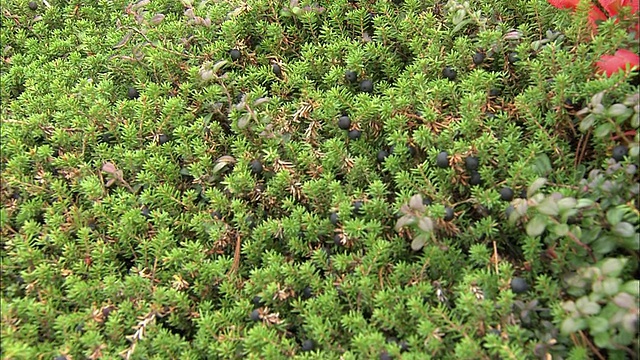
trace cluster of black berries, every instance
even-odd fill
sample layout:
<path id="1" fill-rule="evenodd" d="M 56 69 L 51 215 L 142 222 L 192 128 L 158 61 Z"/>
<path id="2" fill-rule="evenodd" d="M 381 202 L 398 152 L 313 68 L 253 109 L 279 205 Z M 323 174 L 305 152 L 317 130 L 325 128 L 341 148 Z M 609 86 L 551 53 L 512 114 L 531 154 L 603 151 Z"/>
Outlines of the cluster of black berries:
<path id="1" fill-rule="evenodd" d="M 373 91 L 373 82 L 368 79 L 364 79 L 359 83 L 359 87 L 360 91 L 368 93 L 372 93 Z M 355 84 L 358 80 L 358 78 L 357 73 L 351 70 L 347 70 L 345 73 L 345 78 L 349 84 Z"/>
<path id="2" fill-rule="evenodd" d="M 361 136 L 361 132 L 359 129 L 355 129 L 349 130 L 351 127 L 351 121 L 348 115 L 342 115 L 338 120 L 338 127 L 343 130 L 348 131 L 348 137 L 352 140 L 356 140 L 360 138 Z"/>

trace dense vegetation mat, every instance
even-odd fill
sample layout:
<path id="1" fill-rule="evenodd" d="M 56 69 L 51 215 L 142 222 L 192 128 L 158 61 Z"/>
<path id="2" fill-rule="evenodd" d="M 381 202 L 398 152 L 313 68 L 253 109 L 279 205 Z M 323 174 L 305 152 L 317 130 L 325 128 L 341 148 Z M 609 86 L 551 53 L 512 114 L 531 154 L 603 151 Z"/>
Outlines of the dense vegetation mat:
<path id="1" fill-rule="evenodd" d="M 638 349 L 638 62 L 637 1 L 480 0 L 476 1 L 391 0 L 282 0 L 34 1 L 12 0 L 2 4 L 1 127 L 2 359 L 399 359 L 637 359 Z"/>

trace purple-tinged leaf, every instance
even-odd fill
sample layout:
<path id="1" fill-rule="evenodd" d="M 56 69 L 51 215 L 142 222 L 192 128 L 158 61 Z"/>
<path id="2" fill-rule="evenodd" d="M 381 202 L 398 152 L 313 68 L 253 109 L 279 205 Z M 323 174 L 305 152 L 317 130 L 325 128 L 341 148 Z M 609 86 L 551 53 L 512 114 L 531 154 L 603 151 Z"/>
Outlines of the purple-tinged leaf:
<path id="1" fill-rule="evenodd" d="M 122 47 L 131 39 L 133 35 L 133 31 L 130 31 L 122 38 L 123 39 L 111 48 L 114 49 L 114 50 Z"/>
<path id="2" fill-rule="evenodd" d="M 164 20 L 165 16 L 164 14 L 158 13 L 151 18 L 149 22 L 153 25 L 157 25 L 161 23 Z"/>

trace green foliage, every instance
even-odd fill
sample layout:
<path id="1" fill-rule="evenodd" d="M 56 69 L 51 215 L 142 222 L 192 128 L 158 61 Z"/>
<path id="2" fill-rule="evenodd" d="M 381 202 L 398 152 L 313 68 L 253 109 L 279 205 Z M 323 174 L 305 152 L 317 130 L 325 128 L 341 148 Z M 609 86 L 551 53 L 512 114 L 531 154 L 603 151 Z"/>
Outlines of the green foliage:
<path id="1" fill-rule="evenodd" d="M 304 0 L 84 2 L 38 1 L 34 11 L 25 0 L 3 3 L 0 150 L 2 181 L 0 197 L 2 352 L 5 359 L 67 358 L 184 359 L 376 358 L 437 359 L 621 358 L 637 352 L 638 193 L 639 119 L 637 71 L 598 75 L 593 65 L 601 55 L 638 45 L 623 22 L 605 21 L 597 35 L 589 33 L 583 8 L 571 16 L 541 0 L 497 1 L 308 1 Z M 337 123 L 343 114 L 362 135 L 354 140 Z M 509 202 L 501 200 L 500 188 L 512 187 L 517 197 Z M 527 291 L 512 291 L 510 283 L 516 277 L 529 285 Z M 449 166 L 437 166 L 435 157 L 446 150 Z M 361 80 L 372 81 L 373 92 L 360 91 Z M 477 157 L 478 169 L 468 169 L 467 157 Z M 443 76 L 445 66 L 456 71 L 455 80 Z M 350 82 L 344 72 L 354 71 L 358 80 Z"/>

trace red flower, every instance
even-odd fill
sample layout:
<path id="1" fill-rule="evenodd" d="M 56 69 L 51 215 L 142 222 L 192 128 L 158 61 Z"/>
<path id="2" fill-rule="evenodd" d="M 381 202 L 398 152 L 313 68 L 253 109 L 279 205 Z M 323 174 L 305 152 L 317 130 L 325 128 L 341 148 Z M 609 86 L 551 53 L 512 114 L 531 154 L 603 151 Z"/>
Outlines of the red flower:
<path id="1" fill-rule="evenodd" d="M 616 16 L 619 12 L 620 8 L 626 6 L 630 6 L 632 10 L 632 15 L 638 11 L 639 4 L 639 0 L 598 0 L 602 6 L 609 14 L 609 16 Z"/>
<path id="2" fill-rule="evenodd" d="M 628 64 L 631 69 L 638 68 L 640 65 L 640 56 L 632 51 L 621 49 L 616 51 L 615 55 L 603 55 L 599 61 L 596 64 L 599 72 L 603 72 L 609 77 L 613 74 L 621 70 L 625 70 Z"/>
<path id="3" fill-rule="evenodd" d="M 594 30 L 594 32 L 597 28 L 598 21 L 606 21 L 608 18 L 598 7 L 594 5 L 591 9 L 588 15 L 588 21 Z"/>
<path id="4" fill-rule="evenodd" d="M 560 9 L 571 9 L 575 10 L 580 0 L 549 0 L 549 3 L 553 6 Z"/>

